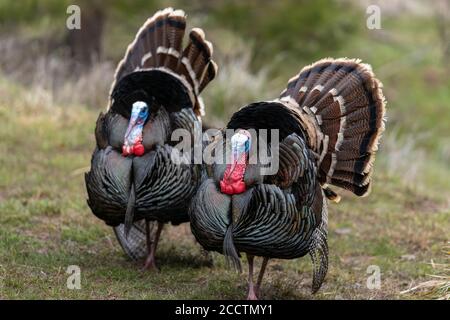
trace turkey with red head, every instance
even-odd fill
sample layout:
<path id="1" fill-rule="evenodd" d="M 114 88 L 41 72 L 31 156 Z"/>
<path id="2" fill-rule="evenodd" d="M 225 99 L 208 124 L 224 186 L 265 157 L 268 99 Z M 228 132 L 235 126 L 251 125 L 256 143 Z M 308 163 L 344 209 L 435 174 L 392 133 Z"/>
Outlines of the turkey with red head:
<path id="1" fill-rule="evenodd" d="M 142 255 L 142 244 L 146 242 L 148 250 L 145 268 L 155 268 L 155 251 L 162 228 L 165 223 L 179 224 L 188 221 L 187 208 L 198 182 L 198 167 L 176 158 L 179 153 L 173 152 L 175 143 L 171 141 L 171 134 L 176 129 L 185 129 L 193 137 L 196 130 L 201 130 L 201 117 L 204 113 L 202 101 L 199 94 L 216 75 L 217 67 L 212 58 L 212 46 L 201 29 L 193 28 L 189 35 L 189 40 L 184 50 L 182 45 L 186 24 L 186 17 L 183 11 L 166 8 L 148 19 L 138 32 L 135 39 L 129 46 L 124 57 L 117 67 L 114 82 L 111 89 L 109 106 L 106 113 L 100 113 L 95 131 L 96 147 L 91 160 L 91 170 L 85 176 L 89 206 L 94 214 L 108 225 L 115 227 L 115 232 L 125 252 L 134 259 Z M 154 222 L 158 222 L 155 238 L 151 239 Z"/>
<path id="2" fill-rule="evenodd" d="M 203 180 L 197 191 L 189 211 L 192 231 L 196 238 L 205 249 L 221 252 L 240 270 L 240 253 L 246 253 L 249 266 L 249 299 L 256 299 L 269 258 L 292 259 L 301 257 L 309 253 L 313 263 L 312 291 L 316 292 L 323 283 L 328 267 L 327 224 L 327 198 L 338 201 L 338 195 L 330 189 L 330 185 L 346 189 L 361 197 L 369 192 L 375 155 L 380 137 L 384 129 L 385 104 L 380 82 L 374 76 L 369 65 L 363 64 L 358 60 L 342 59 L 324 59 L 302 69 L 299 74 L 289 80 L 287 87 L 276 100 L 250 104 L 242 108 L 233 115 L 225 128 L 234 131 L 230 138 L 216 138 L 209 148 L 216 161 L 205 170 L 208 174 Z M 278 160 L 278 170 L 268 174 L 261 171 L 267 166 L 259 160 L 251 163 L 251 149 L 261 149 L 261 140 L 266 141 L 272 153 Z M 253 283 L 253 264 L 255 255 L 264 258 L 257 282 Z M 262 129 L 275 129 L 278 136 L 269 135 L 262 140 Z M 216 159 L 221 159 L 226 152 L 217 150 L 228 150 L 230 162 L 222 164 Z M 277 143 L 279 148 L 271 148 Z"/>

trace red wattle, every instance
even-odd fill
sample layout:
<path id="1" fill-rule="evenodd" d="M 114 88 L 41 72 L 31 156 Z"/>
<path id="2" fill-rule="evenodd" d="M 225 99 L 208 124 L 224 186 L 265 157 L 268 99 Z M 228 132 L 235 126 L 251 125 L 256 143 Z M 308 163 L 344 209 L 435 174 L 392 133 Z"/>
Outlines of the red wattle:
<path id="1" fill-rule="evenodd" d="M 223 180 L 221 181 L 220 182 L 221 192 L 223 193 L 232 195 L 233 193 L 233 189 L 231 185 L 227 185 Z"/>
<path id="2" fill-rule="evenodd" d="M 139 142 L 135 145 L 134 145 L 133 149 L 133 153 L 137 156 L 142 156 L 144 153 L 145 152 L 144 147 L 141 142 Z"/>
<path id="3" fill-rule="evenodd" d="M 143 145 L 141 140 L 138 140 L 134 145 L 130 146 L 125 145 L 125 143 L 122 147 L 122 155 L 125 157 L 129 155 L 133 155 L 133 154 L 137 156 L 141 156 L 145 153 L 145 149 Z"/>
<path id="4" fill-rule="evenodd" d="M 229 195 L 238 194 L 242 193 L 246 191 L 246 187 L 245 183 L 243 179 L 245 173 L 246 165 L 243 163 L 238 163 L 234 165 L 234 170 L 232 165 L 227 165 L 223 178 L 220 182 L 221 192 Z"/>

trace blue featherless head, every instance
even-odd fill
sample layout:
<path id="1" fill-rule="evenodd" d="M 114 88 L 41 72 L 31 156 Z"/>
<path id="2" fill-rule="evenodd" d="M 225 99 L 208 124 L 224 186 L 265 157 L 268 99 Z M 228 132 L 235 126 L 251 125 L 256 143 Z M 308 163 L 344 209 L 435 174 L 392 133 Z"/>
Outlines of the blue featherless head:
<path id="1" fill-rule="evenodd" d="M 147 119 L 149 115 L 149 107 L 146 102 L 141 101 L 137 101 L 133 103 L 132 107 L 132 111 L 130 119 L 133 121 L 137 124 L 144 124 Z"/>

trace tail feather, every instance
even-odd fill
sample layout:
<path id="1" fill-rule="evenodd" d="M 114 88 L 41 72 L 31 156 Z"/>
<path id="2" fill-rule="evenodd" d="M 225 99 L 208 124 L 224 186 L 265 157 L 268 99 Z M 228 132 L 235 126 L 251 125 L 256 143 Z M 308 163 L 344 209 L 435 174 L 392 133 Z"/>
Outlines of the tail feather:
<path id="1" fill-rule="evenodd" d="M 318 163 L 319 171 L 319 178 L 322 184 L 332 184 L 349 190 L 358 195 L 364 195 L 368 193 L 373 167 L 373 163 L 378 146 L 379 139 L 384 129 L 385 101 L 381 89 L 382 85 L 375 77 L 370 66 L 362 63 L 358 60 L 344 59 L 324 59 L 304 68 L 297 76 L 290 79 L 286 89 L 281 94 L 281 100 L 294 102 L 300 112 L 306 114 L 302 119 L 306 119 L 313 124 L 308 126 L 309 130 L 315 130 L 307 134 L 312 137 L 318 137 L 318 142 L 313 146 L 316 152 L 321 155 Z"/>
<path id="2" fill-rule="evenodd" d="M 200 92 L 205 88 L 207 84 L 215 78 L 218 68 L 217 64 L 212 60 L 211 60 L 204 72 L 203 77 L 202 75 L 199 89 Z"/>
<path id="3" fill-rule="evenodd" d="M 190 35 L 191 40 L 195 48 L 194 52 L 194 56 L 189 60 L 194 62 L 192 66 L 196 75 L 200 75 L 200 77 L 196 80 L 201 80 L 201 74 L 202 75 L 209 58 L 213 53 L 213 49 L 212 45 L 209 41 L 205 40 L 204 32 L 200 29 L 195 28 L 197 29 L 193 29 Z"/>
<path id="4" fill-rule="evenodd" d="M 156 24 L 156 28 L 154 33 L 155 35 L 156 57 L 156 61 L 155 66 L 163 66 L 165 58 L 167 54 L 167 50 L 160 50 L 163 48 L 168 49 L 167 29 L 168 25 L 168 17 L 171 12 L 166 12 L 157 18 Z"/>
<path id="5" fill-rule="evenodd" d="M 184 11 L 167 8 L 158 12 L 152 17 L 147 20 L 138 32 L 135 39 L 129 46 L 123 60 L 119 63 L 111 90 L 111 93 L 119 81 L 126 76 L 135 72 L 156 69 L 166 72 L 179 79 L 191 94 L 192 104 L 197 115 L 204 115 L 199 95 L 209 82 L 216 76 L 217 66 L 212 59 L 213 48 L 211 43 L 205 39 L 205 35 L 202 29 L 194 28 L 190 33 L 186 49 L 181 49 L 186 26 L 186 16 Z"/>
<path id="6" fill-rule="evenodd" d="M 176 70 L 176 68 L 180 59 L 180 53 L 182 49 L 182 44 L 186 23 L 185 15 L 184 11 L 180 10 L 175 10 L 169 15 L 168 19 L 168 23 L 169 27 L 167 33 L 168 44 L 167 47 L 169 47 L 166 58 L 164 62 L 164 66 L 172 70 Z"/>
<path id="7" fill-rule="evenodd" d="M 179 67 L 183 74 L 189 81 L 194 88 L 195 92 L 199 92 L 200 83 L 203 72 L 206 69 L 212 55 L 212 47 L 211 43 L 205 40 L 205 35 L 202 29 L 194 28 L 189 35 L 189 42 L 183 52 L 182 58 L 179 64 Z"/>

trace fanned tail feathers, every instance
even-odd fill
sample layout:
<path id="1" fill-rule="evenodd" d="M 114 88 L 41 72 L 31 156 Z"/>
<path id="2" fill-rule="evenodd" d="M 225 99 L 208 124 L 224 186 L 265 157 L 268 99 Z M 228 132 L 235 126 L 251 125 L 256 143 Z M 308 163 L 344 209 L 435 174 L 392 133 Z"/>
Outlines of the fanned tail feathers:
<path id="1" fill-rule="evenodd" d="M 385 100 L 381 90 L 382 85 L 375 77 L 370 66 L 357 60 L 344 59 L 324 59 L 302 69 L 298 75 L 289 80 L 287 87 L 281 94 L 280 100 L 293 107 L 300 113 L 310 140 L 310 145 L 318 156 L 319 179 L 325 189 L 330 184 L 349 190 L 360 196 L 366 195 L 369 191 L 370 183 L 375 155 L 378 148 L 379 138 L 384 130 Z"/>
<path id="2" fill-rule="evenodd" d="M 212 60 L 213 48 L 211 43 L 205 39 L 205 35 L 202 29 L 196 27 L 190 31 L 188 44 L 183 51 L 182 44 L 186 26 L 186 16 L 184 11 L 167 8 L 158 12 L 146 21 L 137 34 L 134 41 L 129 45 L 125 56 L 119 64 L 116 70 L 115 79 L 111 89 L 111 93 L 117 82 L 129 74 L 134 72 L 155 69 L 165 71 L 181 80 L 191 94 L 191 98 L 195 113 L 199 115 L 204 115 L 203 103 L 199 95 L 209 82 L 214 79 L 217 72 L 217 64 Z"/>

